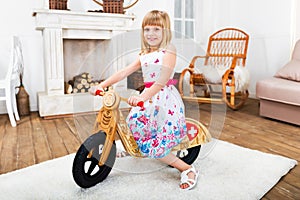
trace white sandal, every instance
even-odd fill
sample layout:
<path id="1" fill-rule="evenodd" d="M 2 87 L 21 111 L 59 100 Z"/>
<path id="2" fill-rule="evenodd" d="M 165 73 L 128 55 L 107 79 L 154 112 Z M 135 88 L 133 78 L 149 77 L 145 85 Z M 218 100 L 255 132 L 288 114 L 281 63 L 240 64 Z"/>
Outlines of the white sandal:
<path id="1" fill-rule="evenodd" d="M 195 187 L 197 183 L 198 175 L 199 175 L 197 171 L 196 170 L 192 164 L 191 168 L 190 168 L 186 170 L 181 173 L 181 181 L 180 185 L 184 184 L 188 184 L 190 186 L 186 188 L 180 188 L 184 190 L 189 190 Z M 188 175 L 191 172 L 193 172 L 195 175 L 194 179 L 189 178 Z"/>

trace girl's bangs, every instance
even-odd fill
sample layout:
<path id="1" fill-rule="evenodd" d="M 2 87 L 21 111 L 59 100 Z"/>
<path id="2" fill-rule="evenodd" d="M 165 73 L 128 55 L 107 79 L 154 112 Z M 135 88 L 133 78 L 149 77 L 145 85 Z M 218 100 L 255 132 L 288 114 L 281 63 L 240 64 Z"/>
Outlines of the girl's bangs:
<path id="1" fill-rule="evenodd" d="M 160 18 L 158 17 L 160 16 L 153 16 L 149 17 L 146 17 L 143 22 L 142 27 L 144 27 L 148 25 L 151 26 L 157 26 L 164 27 L 163 22 L 164 21 Z"/>

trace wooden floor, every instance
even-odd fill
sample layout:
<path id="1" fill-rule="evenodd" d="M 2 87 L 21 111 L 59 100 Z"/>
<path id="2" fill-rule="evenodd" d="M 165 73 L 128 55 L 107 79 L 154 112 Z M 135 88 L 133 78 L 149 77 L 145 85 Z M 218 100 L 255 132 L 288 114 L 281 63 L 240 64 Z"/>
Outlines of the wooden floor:
<path id="1" fill-rule="evenodd" d="M 44 119 L 39 117 L 38 113 L 33 112 L 28 116 L 22 117 L 16 128 L 11 128 L 7 115 L 0 115 L 0 174 L 5 173 L 36 164 L 47 160 L 57 158 L 75 152 L 84 138 L 88 136 L 89 132 L 92 128 L 94 115 L 90 116 L 70 116 L 53 119 Z M 229 109 L 226 111 L 208 104 L 204 105 L 188 104 L 186 106 L 187 116 L 197 118 L 203 123 L 211 128 L 211 131 L 214 137 L 245 147 L 258 150 L 264 152 L 276 154 L 292 158 L 300 162 L 300 127 L 293 125 L 277 121 L 259 117 L 258 113 L 259 105 L 257 100 L 253 99 L 249 99 L 244 107 L 238 111 L 233 111 Z M 267 193 L 263 199 L 267 200 L 286 199 L 300 199 L 300 166 L 297 166 L 284 177 L 279 182 L 274 188 Z M 200 110 L 200 116 L 198 110 L 198 106 Z M 220 130 L 216 129 L 223 128 Z"/>

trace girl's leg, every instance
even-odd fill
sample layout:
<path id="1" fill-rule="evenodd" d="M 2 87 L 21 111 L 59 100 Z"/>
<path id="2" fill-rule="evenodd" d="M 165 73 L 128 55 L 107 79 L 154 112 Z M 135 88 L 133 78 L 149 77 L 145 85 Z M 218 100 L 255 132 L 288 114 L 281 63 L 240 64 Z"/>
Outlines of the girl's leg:
<path id="1" fill-rule="evenodd" d="M 169 153 L 168 155 L 162 158 L 159 158 L 157 159 L 177 169 L 181 172 L 182 172 L 192 167 L 192 166 L 186 163 L 174 155 L 175 154 Z M 191 173 L 188 173 L 188 177 L 191 179 L 195 179 L 195 174 L 193 172 L 189 172 Z M 184 183 L 180 185 L 180 188 L 184 189 L 190 186 L 186 183 Z"/>

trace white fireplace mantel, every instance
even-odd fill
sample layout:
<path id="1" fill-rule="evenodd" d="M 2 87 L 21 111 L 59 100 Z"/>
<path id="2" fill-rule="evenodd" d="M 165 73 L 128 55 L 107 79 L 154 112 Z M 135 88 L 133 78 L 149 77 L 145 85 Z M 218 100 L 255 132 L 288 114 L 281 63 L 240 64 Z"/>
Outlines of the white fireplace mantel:
<path id="1" fill-rule="evenodd" d="M 42 31 L 44 51 L 44 57 L 45 79 L 46 91 L 38 94 L 39 112 L 41 116 L 47 116 L 74 113 L 73 99 L 72 95 L 64 95 L 64 66 L 63 43 L 63 39 L 94 39 L 109 40 L 115 35 L 132 29 L 130 28 L 135 17 L 134 15 L 88 12 L 76 12 L 65 10 L 37 9 L 39 10 L 34 10 L 33 15 L 36 21 L 36 29 Z"/>
<path id="2" fill-rule="evenodd" d="M 62 35 L 61 36 L 62 38 L 77 39 L 111 39 L 114 33 L 118 33 L 129 30 L 135 17 L 134 15 L 114 14 L 108 13 L 86 12 L 77 12 L 62 10 L 47 9 L 45 10 L 41 10 L 34 10 L 33 15 L 36 19 L 36 29 L 44 31 L 49 29 L 50 30 L 54 29 L 56 30 L 60 30 Z"/>

